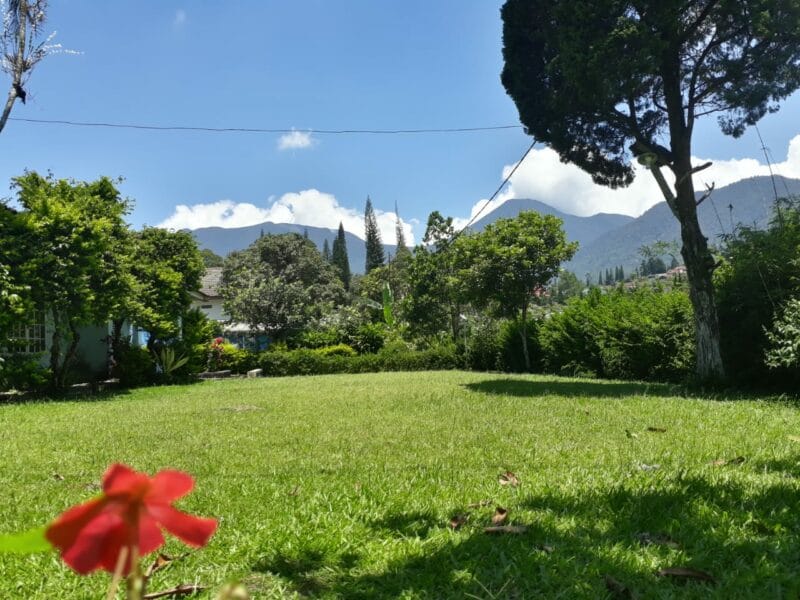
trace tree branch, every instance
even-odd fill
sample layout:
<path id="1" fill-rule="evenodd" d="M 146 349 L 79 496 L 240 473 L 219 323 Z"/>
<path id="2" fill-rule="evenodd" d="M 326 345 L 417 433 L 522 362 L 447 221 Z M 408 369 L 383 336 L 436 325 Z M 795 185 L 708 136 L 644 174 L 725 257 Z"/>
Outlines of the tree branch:
<path id="1" fill-rule="evenodd" d="M 696 206 L 698 206 L 704 201 L 711 196 L 715 188 L 715 184 L 713 181 L 710 186 L 706 185 L 706 190 L 700 198 L 696 202 Z"/>

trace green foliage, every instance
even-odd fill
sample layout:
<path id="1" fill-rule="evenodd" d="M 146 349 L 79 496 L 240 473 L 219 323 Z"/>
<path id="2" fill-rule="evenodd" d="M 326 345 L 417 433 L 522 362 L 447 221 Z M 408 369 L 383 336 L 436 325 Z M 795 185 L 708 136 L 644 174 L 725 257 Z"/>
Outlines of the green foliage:
<path id="1" fill-rule="evenodd" d="M 252 352 L 246 349 L 239 348 L 231 344 L 222 344 L 222 351 L 218 362 L 213 370 L 230 370 L 235 373 L 243 374 L 250 370 L 258 368 L 258 353 Z"/>
<path id="2" fill-rule="evenodd" d="M 784 308 L 775 320 L 771 329 L 766 333 L 769 344 L 766 354 L 766 365 L 773 369 L 792 369 L 796 376 L 800 365 L 800 299 L 794 298 L 787 302 Z"/>
<path id="3" fill-rule="evenodd" d="M 45 536 L 45 528 L 43 527 L 15 534 L 4 534 L 0 535 L 0 553 L 29 554 L 50 551 L 54 549 Z"/>
<path id="4" fill-rule="evenodd" d="M 26 284 L 31 305 L 46 308 L 55 331 L 51 341 L 50 366 L 52 388 L 63 388 L 75 357 L 79 340 L 78 329 L 81 325 L 104 322 L 124 305 L 130 294 L 131 286 L 127 248 L 129 234 L 124 219 L 130 208 L 129 201 L 123 200 L 111 179 L 101 178 L 93 182 L 77 182 L 46 177 L 31 172 L 13 179 L 20 211 L 0 210 L 0 255 L 18 280 Z"/>
<path id="5" fill-rule="evenodd" d="M 357 327 L 354 332 L 347 337 L 349 344 L 361 354 L 375 353 L 381 350 L 384 346 L 386 338 L 386 329 L 381 323 L 365 323 Z"/>
<path id="6" fill-rule="evenodd" d="M 785 206 L 780 221 L 774 220 L 766 231 L 743 227 L 726 240 L 723 259 L 715 275 L 715 283 L 719 312 L 723 355 L 729 372 L 740 385 L 767 382 L 779 385 L 782 372 L 771 372 L 763 360 L 768 346 L 767 330 L 772 327 L 782 309 L 791 298 L 800 297 L 800 211 Z"/>
<path id="7" fill-rule="evenodd" d="M 383 266 L 385 262 L 384 250 L 377 221 L 371 201 L 369 197 L 367 197 L 364 216 L 365 226 L 365 237 L 366 253 L 365 274 L 368 274 L 375 268 Z"/>
<path id="8" fill-rule="evenodd" d="M 225 261 L 221 290 L 226 310 L 233 320 L 246 323 L 254 330 L 267 333 L 272 339 L 284 339 L 301 331 L 343 299 L 344 289 L 332 265 L 324 261 L 312 242 L 297 234 L 265 235 L 244 251 L 232 253 Z"/>
<path id="9" fill-rule="evenodd" d="M 478 371 L 500 371 L 504 370 L 503 360 L 504 348 L 502 340 L 500 339 L 501 321 L 485 315 L 478 315 L 469 320 L 468 334 L 466 338 L 464 350 L 465 360 L 467 368 Z"/>
<path id="10" fill-rule="evenodd" d="M 3 357 L 3 361 L 0 367 L 0 389 L 6 390 L 8 389 L 24 391 L 43 389 L 51 376 L 48 369 L 40 364 L 39 358 L 21 354 L 11 354 Z"/>
<path id="11" fill-rule="evenodd" d="M 314 351 L 323 356 L 342 356 L 349 357 L 356 356 L 357 354 L 356 350 L 346 344 L 337 344 L 335 345 L 318 348 Z"/>
<path id="12" fill-rule="evenodd" d="M 540 338 L 543 367 L 550 372 L 577 375 L 591 375 L 610 378 L 667 381 L 678 381 L 688 377 L 694 359 L 691 305 L 685 292 L 643 288 L 632 292 L 616 290 L 603 295 L 594 288 L 586 298 L 572 300 L 563 311 L 554 313 L 540 323 Z"/>
<path id="13" fill-rule="evenodd" d="M 124 387 L 136 387 L 151 384 L 156 381 L 156 365 L 152 354 L 146 349 L 131 345 L 126 342 L 120 344 L 116 357 L 116 362 L 113 367 L 112 374 L 120 380 L 120 384 Z"/>
<path id="14" fill-rule="evenodd" d="M 224 258 L 216 254 L 211 250 L 206 248 L 206 249 L 199 250 L 203 263 L 206 268 L 217 267 L 222 267 L 224 263 Z"/>
<path id="15" fill-rule="evenodd" d="M 388 327 L 393 327 L 395 323 L 395 320 L 393 312 L 394 300 L 394 296 L 391 288 L 387 281 L 385 283 L 382 292 L 382 299 L 383 315 L 384 321 Z"/>
<path id="16" fill-rule="evenodd" d="M 337 274 L 341 280 L 345 290 L 349 290 L 351 283 L 351 272 L 348 254 L 346 244 L 346 237 L 343 225 L 340 221 L 337 237 L 334 239 L 332 252 L 330 257 L 330 261 L 336 269 Z M 323 259 L 325 258 L 323 248 Z"/>
<path id="17" fill-rule="evenodd" d="M 157 369 L 168 381 L 178 374 L 178 371 L 188 363 L 190 358 L 188 355 L 177 355 L 175 349 L 169 346 L 166 346 L 153 353 Z"/>

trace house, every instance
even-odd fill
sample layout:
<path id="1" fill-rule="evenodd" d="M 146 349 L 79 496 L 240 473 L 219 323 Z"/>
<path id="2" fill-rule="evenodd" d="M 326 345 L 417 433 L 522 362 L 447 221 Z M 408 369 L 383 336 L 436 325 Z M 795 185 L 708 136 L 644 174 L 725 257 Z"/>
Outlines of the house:
<path id="1" fill-rule="evenodd" d="M 222 279 L 222 267 L 209 267 L 201 279 L 200 290 L 191 293 L 192 301 L 192 308 L 200 309 L 210 320 L 218 322 L 222 327 L 225 338 L 230 342 L 240 347 L 256 350 L 265 350 L 269 343 L 268 336 L 262 333 L 254 332 L 247 324 L 231 322 L 223 306 L 223 300 L 220 290 Z"/>
<path id="2" fill-rule="evenodd" d="M 687 273 L 687 268 L 683 264 L 668 270 L 667 273 L 670 277 L 676 278 L 685 277 Z"/>

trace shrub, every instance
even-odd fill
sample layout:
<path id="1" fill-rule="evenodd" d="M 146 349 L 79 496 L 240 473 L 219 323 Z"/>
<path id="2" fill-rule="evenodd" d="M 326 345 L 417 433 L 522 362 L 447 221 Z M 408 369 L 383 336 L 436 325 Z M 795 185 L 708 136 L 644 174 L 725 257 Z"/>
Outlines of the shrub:
<path id="1" fill-rule="evenodd" d="M 800 372 L 800 299 L 790 299 L 777 317 L 771 329 L 766 333 L 769 345 L 766 355 L 766 364 L 772 369 L 786 370 L 796 381 Z"/>
<path id="2" fill-rule="evenodd" d="M 526 371 L 522 342 L 522 320 L 504 321 L 500 327 L 498 333 L 497 344 L 501 350 L 500 359 L 500 368 L 504 371 L 521 373 Z M 528 352 L 532 371 L 538 371 L 541 367 L 541 350 L 538 335 L 538 322 L 534 319 L 529 319 L 526 324 Z"/>
<path id="3" fill-rule="evenodd" d="M 367 323 L 361 325 L 352 333 L 346 336 L 346 342 L 361 354 L 379 352 L 384 346 L 386 338 L 386 329 L 384 325 L 380 323 Z"/>
<path id="4" fill-rule="evenodd" d="M 3 361 L 0 365 L 0 390 L 17 390 L 24 391 L 40 389 L 49 381 L 49 370 L 41 365 L 38 358 L 29 355 L 14 354 L 3 357 Z"/>
<path id="5" fill-rule="evenodd" d="M 503 370 L 503 346 L 500 336 L 501 321 L 482 316 L 478 316 L 469 322 L 469 330 L 464 347 L 464 360 L 467 368 L 479 371 L 486 371 Z"/>
<path id="6" fill-rule="evenodd" d="M 133 346 L 127 343 L 122 343 L 118 352 L 118 357 L 111 373 L 120 380 L 120 385 L 127 387 L 133 387 L 150 384 L 154 382 L 156 377 L 156 372 L 155 363 L 151 354 L 147 349 Z"/>
<path id="7" fill-rule="evenodd" d="M 349 345 L 340 343 L 340 344 L 318 348 L 314 351 L 321 356 L 344 356 L 349 357 L 357 355 L 357 352 Z"/>
<path id="8" fill-rule="evenodd" d="M 642 288 L 632 292 L 619 289 L 604 295 L 595 289 L 585 298 L 573 299 L 564 310 L 543 320 L 540 326 L 540 340 L 543 366 L 547 371 L 570 375 L 589 375 L 613 378 L 635 379 L 680 380 L 689 375 L 693 364 L 694 353 L 692 309 L 687 294 L 681 290 L 667 291 L 649 288 Z"/>

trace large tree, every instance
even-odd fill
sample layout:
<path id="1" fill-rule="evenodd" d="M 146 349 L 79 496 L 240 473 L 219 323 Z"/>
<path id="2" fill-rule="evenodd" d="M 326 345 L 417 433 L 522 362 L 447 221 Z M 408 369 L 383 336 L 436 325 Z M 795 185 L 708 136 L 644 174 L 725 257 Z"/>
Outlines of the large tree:
<path id="1" fill-rule="evenodd" d="M 383 266 L 385 261 L 384 250 L 377 221 L 371 199 L 367 197 L 365 209 L 365 236 L 366 254 L 365 273 L 369 273 L 374 268 Z"/>
<path id="2" fill-rule="evenodd" d="M 682 254 L 687 270 L 696 328 L 697 375 L 704 379 L 724 376 L 712 277 L 715 264 L 697 219 L 697 206 L 706 196 L 696 197 L 693 175 L 707 165 L 692 165 L 692 137 L 696 120 L 715 113 L 723 132 L 737 137 L 800 86 L 800 3 L 795 0 L 508 0 L 503 7 L 505 66 L 501 81 L 517 105 L 522 122 L 533 137 L 550 145 L 565 162 L 571 162 L 588 172 L 596 183 L 614 188 L 631 184 L 634 176 L 632 157 L 650 169 L 681 229 Z M 670 182 L 660 169 L 667 168 Z"/>
<path id="3" fill-rule="evenodd" d="M 530 306 L 535 297 L 543 292 L 548 284 L 559 272 L 561 263 L 572 258 L 577 248 L 577 242 L 568 243 L 560 219 L 551 215 L 544 215 L 526 210 L 513 219 L 499 219 L 485 228 L 483 232 L 470 236 L 466 256 L 466 276 L 470 284 L 467 289 L 475 304 L 488 307 L 500 316 L 516 319 L 521 318 L 520 332 L 525 366 L 529 371 L 531 364 L 527 341 L 527 319 Z"/>
<path id="4" fill-rule="evenodd" d="M 246 323 L 255 330 L 267 333 L 275 338 L 284 338 L 303 329 L 310 321 L 321 316 L 326 309 L 340 302 L 344 294 L 344 290 L 332 264 L 325 262 L 313 242 L 296 233 L 277 235 L 267 235 L 260 238 L 244 251 L 231 253 L 225 260 L 221 291 L 224 301 L 224 307 L 233 320 Z"/>
<path id="5" fill-rule="evenodd" d="M 347 248 L 345 232 L 342 224 L 340 221 L 337 237 L 334 239 L 330 262 L 332 263 L 336 270 L 339 277 L 343 283 L 345 290 L 349 290 L 351 282 L 351 273 Z"/>
<path id="6" fill-rule="evenodd" d="M 113 182 L 105 177 L 89 183 L 42 177 L 34 172 L 14 179 L 20 211 L 0 210 L 0 259 L 8 264 L 13 275 L 28 286 L 31 305 L 46 311 L 53 329 L 50 347 L 51 385 L 57 388 L 63 387 L 75 358 L 80 337 L 79 326 L 105 322 L 123 306 L 130 291 L 126 246 L 129 232 L 123 218 L 129 210 L 129 203 L 121 197 Z"/>

